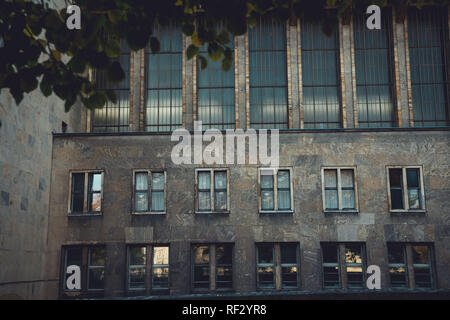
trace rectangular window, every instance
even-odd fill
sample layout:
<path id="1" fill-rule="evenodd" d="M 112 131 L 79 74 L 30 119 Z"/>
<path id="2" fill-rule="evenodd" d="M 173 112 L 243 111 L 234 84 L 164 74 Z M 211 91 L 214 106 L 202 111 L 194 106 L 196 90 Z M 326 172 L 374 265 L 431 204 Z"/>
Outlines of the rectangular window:
<path id="1" fill-rule="evenodd" d="M 102 200 L 103 196 L 102 192 L 103 188 L 103 172 L 71 172 L 71 191 L 70 198 L 69 215 L 92 214 L 100 214 L 102 211 Z"/>
<path id="2" fill-rule="evenodd" d="M 261 18 L 259 22 L 254 27 L 250 28 L 248 33 L 249 45 L 249 55 L 250 119 L 250 127 L 256 129 L 273 129 L 277 128 L 281 129 L 288 128 L 288 111 L 287 88 L 287 60 L 286 29 L 285 24 L 268 18 Z"/>
<path id="3" fill-rule="evenodd" d="M 422 173 L 422 167 L 388 167 L 388 182 L 390 206 L 390 211 L 404 211 L 425 210 L 424 195 Z"/>
<path id="4" fill-rule="evenodd" d="M 233 273 L 232 269 L 233 261 L 233 244 L 201 244 L 192 246 L 193 262 L 193 287 L 194 291 L 227 291 L 233 289 Z"/>
<path id="5" fill-rule="evenodd" d="M 182 57 L 183 53 L 182 46 L 182 34 L 181 27 L 175 23 L 170 23 L 166 26 L 162 26 L 156 25 L 153 30 L 154 34 L 160 41 L 160 51 L 156 54 L 151 53 L 150 47 L 146 49 L 147 67 L 147 91 L 146 114 L 146 130 L 161 132 L 174 130 L 182 127 Z"/>
<path id="6" fill-rule="evenodd" d="M 291 169 L 285 169 L 259 168 L 259 181 L 260 197 L 259 208 L 260 212 L 293 212 L 293 200 L 291 174 Z"/>
<path id="7" fill-rule="evenodd" d="M 446 126 L 450 125 L 449 79 L 448 60 L 448 15 L 446 9 L 435 7 L 424 7 L 419 10 L 415 8 L 409 8 L 408 15 L 408 33 L 411 77 L 412 99 L 414 114 L 414 126 Z"/>
<path id="8" fill-rule="evenodd" d="M 311 22 L 301 19 L 301 46 L 303 99 L 304 119 L 304 128 L 337 128 L 341 127 L 341 122 L 339 84 L 339 46 L 338 33 L 336 31 L 330 38 L 323 33 L 321 24 L 317 22 Z"/>
<path id="9" fill-rule="evenodd" d="M 338 244 L 322 244 L 322 253 L 323 275 L 323 284 L 324 288 L 340 288 L 341 286 L 340 268 L 339 257 L 339 248 Z"/>
<path id="10" fill-rule="evenodd" d="M 196 169 L 197 195 L 196 208 L 196 212 L 228 212 L 229 208 L 229 182 L 229 169 Z"/>
<path id="11" fill-rule="evenodd" d="M 343 167 L 341 168 L 322 168 L 322 184 L 323 204 L 325 211 L 354 211 L 358 210 L 357 201 L 357 186 L 355 176 L 355 172 L 356 168 L 351 168 Z"/>
<path id="12" fill-rule="evenodd" d="M 426 245 L 412 245 L 413 264 L 414 276 L 416 288 L 432 288 L 433 286 L 432 270 L 431 265 L 431 253 L 430 246 Z"/>
<path id="13" fill-rule="evenodd" d="M 62 269 L 61 271 L 62 275 L 60 278 L 62 282 L 61 285 L 63 289 L 64 295 L 71 293 L 69 297 L 92 296 L 98 296 L 103 294 L 105 279 L 105 246 L 101 246 L 97 245 L 93 246 L 80 246 L 63 246 L 61 252 L 63 258 Z M 67 273 L 67 268 L 70 266 L 75 266 L 79 267 L 80 273 L 80 289 L 74 289 L 67 287 L 67 279 L 75 273 Z M 73 295 L 74 291 L 77 295 Z"/>
<path id="14" fill-rule="evenodd" d="M 405 244 L 395 243 L 388 243 L 388 257 L 389 269 L 390 283 L 392 288 L 404 288 L 408 287 L 408 273 L 405 248 Z"/>
<path id="15" fill-rule="evenodd" d="M 284 289 L 298 289 L 298 244 L 292 243 L 276 243 L 274 244 L 262 243 L 256 245 L 257 263 L 257 288 L 262 290 L 267 289 L 283 290 Z"/>
<path id="16" fill-rule="evenodd" d="M 326 289 L 334 289 L 338 288 L 351 289 L 361 289 L 365 288 L 365 247 L 363 243 L 321 243 L 322 251 L 323 277 L 323 287 Z"/>
<path id="17" fill-rule="evenodd" d="M 134 213 L 165 213 L 165 171 L 136 170 L 138 171 L 134 171 Z"/>
<path id="18" fill-rule="evenodd" d="M 359 126 L 363 128 L 372 127 L 390 127 L 394 126 L 394 105 L 393 64 L 392 33 L 392 13 L 390 8 L 386 8 L 382 10 L 382 25 L 380 30 L 369 30 L 366 25 L 366 15 L 362 14 L 358 14 L 354 15 L 354 36 L 357 98 L 358 116 Z"/>
<path id="19" fill-rule="evenodd" d="M 129 292 L 140 292 L 144 291 L 148 293 L 153 292 L 157 292 L 162 290 L 167 291 L 169 288 L 169 246 L 134 245 L 128 247 L 128 288 Z"/>
<path id="20" fill-rule="evenodd" d="M 94 76 L 97 85 L 100 90 L 113 90 L 116 95 L 117 101 L 115 104 L 111 102 L 107 102 L 105 106 L 101 109 L 95 109 L 93 113 L 93 119 L 92 132 L 120 132 L 129 131 L 130 93 L 130 50 L 125 40 L 120 41 L 121 47 L 121 51 L 120 55 L 117 59 L 120 63 L 125 73 L 125 79 L 119 83 L 114 83 L 108 80 L 106 75 L 106 71 L 95 71 Z"/>
<path id="21" fill-rule="evenodd" d="M 200 49 L 199 54 L 208 59 L 208 65 L 205 70 L 201 70 L 200 63 L 197 63 L 197 69 L 198 81 L 197 85 L 198 97 L 197 107 L 198 121 L 202 121 L 203 131 L 212 128 L 223 130 L 235 128 L 235 91 L 234 66 L 234 61 L 229 71 L 223 71 L 221 67 L 222 61 L 214 61 L 208 58 L 207 50 L 208 45 L 204 44 Z M 231 41 L 227 46 L 233 53 L 234 47 L 234 40 L 231 36 Z M 222 29 L 220 25 L 216 31 L 219 33 Z"/>

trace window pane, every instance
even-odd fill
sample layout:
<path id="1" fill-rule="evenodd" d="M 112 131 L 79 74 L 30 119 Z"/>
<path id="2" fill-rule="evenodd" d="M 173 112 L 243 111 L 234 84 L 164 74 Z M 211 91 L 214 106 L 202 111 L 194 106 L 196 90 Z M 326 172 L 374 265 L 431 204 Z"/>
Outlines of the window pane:
<path id="1" fill-rule="evenodd" d="M 346 263 L 353 263 L 362 264 L 361 247 L 361 245 L 357 245 L 346 245 Z"/>
<path id="2" fill-rule="evenodd" d="M 393 187 L 401 187 L 402 185 L 402 170 L 401 168 L 395 169 L 390 168 L 389 171 L 390 186 Z"/>
<path id="3" fill-rule="evenodd" d="M 169 263 L 169 247 L 159 247 L 159 246 L 153 248 L 153 265 L 168 265 Z"/>
<path id="4" fill-rule="evenodd" d="M 401 189 L 397 190 L 395 189 L 391 189 L 391 193 L 392 209 L 403 209 L 403 196 L 402 191 Z"/>
<path id="5" fill-rule="evenodd" d="M 216 271 L 216 287 L 220 289 L 228 288 L 232 288 L 232 268 L 230 267 L 218 267 Z"/>
<path id="6" fill-rule="evenodd" d="M 164 192 L 160 192 L 152 191 L 152 211 L 163 211 L 165 210 L 164 199 Z"/>
<path id="7" fill-rule="evenodd" d="M 268 189 L 273 189 L 273 173 L 274 172 L 265 170 L 266 171 L 261 171 L 261 177 L 260 175 L 261 184 L 261 188 Z"/>
<path id="8" fill-rule="evenodd" d="M 84 193 L 76 193 L 72 195 L 72 212 L 83 212 L 84 202 Z"/>
<path id="9" fill-rule="evenodd" d="M 258 263 L 261 264 L 272 264 L 273 262 L 273 246 L 258 246 Z"/>
<path id="10" fill-rule="evenodd" d="M 224 190 L 223 192 L 217 192 L 216 191 L 214 201 L 215 199 L 215 210 L 227 210 L 227 194 Z"/>
<path id="11" fill-rule="evenodd" d="M 338 246 L 335 244 L 323 244 L 322 246 L 323 262 L 326 263 L 338 263 Z"/>
<path id="12" fill-rule="evenodd" d="M 90 195 L 90 202 L 89 211 L 94 212 L 100 212 L 101 210 L 101 194 L 99 193 L 94 193 Z"/>
<path id="13" fill-rule="evenodd" d="M 147 193 L 143 193 L 137 192 L 135 195 L 135 210 L 138 211 L 148 211 L 148 197 Z"/>
<path id="14" fill-rule="evenodd" d="M 428 246 L 412 246 L 413 258 L 413 263 L 416 264 L 429 264 L 429 259 Z"/>
<path id="15" fill-rule="evenodd" d="M 146 271 L 145 267 L 134 267 L 129 269 L 129 288 L 132 289 L 145 289 L 145 277 Z"/>
<path id="16" fill-rule="evenodd" d="M 146 263 L 146 247 L 131 247 L 130 250 L 130 265 L 145 265 Z"/>
<path id="17" fill-rule="evenodd" d="M 215 189 L 226 189 L 227 187 L 227 173 L 224 171 L 216 171 L 218 172 L 214 172 L 214 177 Z"/>
<path id="18" fill-rule="evenodd" d="M 430 268 L 422 268 L 414 267 L 415 281 L 417 289 L 418 288 L 431 288 L 432 286 L 431 272 Z"/>
<path id="19" fill-rule="evenodd" d="M 291 245 L 280 245 L 281 263 L 282 264 L 296 264 L 297 262 L 297 245 L 293 244 Z"/>
<path id="20" fill-rule="evenodd" d="M 148 173 L 146 172 L 144 173 L 136 173 L 136 190 L 142 191 L 143 190 L 148 190 Z"/>
<path id="21" fill-rule="evenodd" d="M 210 192 L 199 192 L 199 207 L 198 205 L 199 210 L 210 210 L 211 208 L 211 199 Z"/>
<path id="22" fill-rule="evenodd" d="M 288 190 L 278 190 L 278 194 L 277 192 L 278 197 L 277 202 L 278 200 L 278 210 L 290 210 L 291 208 L 291 202 L 290 191 Z"/>
<path id="23" fill-rule="evenodd" d="M 326 209 L 338 209 L 338 191 L 336 190 L 325 190 L 325 201 Z"/>
<path id="24" fill-rule="evenodd" d="M 83 212 L 84 202 L 84 184 L 85 174 L 83 173 L 76 173 L 72 174 L 72 206 L 71 211 L 74 212 Z"/>
<path id="25" fill-rule="evenodd" d="M 277 182 L 278 188 L 290 188 L 289 171 L 283 170 L 279 170 L 277 176 Z"/>
<path id="26" fill-rule="evenodd" d="M 282 267 L 281 269 L 282 275 L 282 287 L 284 288 L 289 287 L 293 287 L 291 288 L 297 287 L 297 267 L 295 266 L 291 266 L 287 267 Z"/>
<path id="27" fill-rule="evenodd" d="M 64 281 L 64 288 L 65 290 L 69 290 L 67 287 L 67 278 L 71 275 L 67 273 L 66 274 L 67 268 L 67 267 L 73 265 L 78 266 L 81 270 L 82 264 L 82 250 L 80 247 L 68 248 L 65 248 L 66 255 L 66 259 L 64 268 L 63 272 L 64 276 L 63 275 Z"/>
<path id="28" fill-rule="evenodd" d="M 273 282 L 274 272 L 273 267 L 258 267 L 258 284 L 259 288 L 270 288 L 274 287 L 274 280 Z"/>
<path id="29" fill-rule="evenodd" d="M 197 288 L 202 288 L 209 289 L 209 266 L 194 266 L 194 287 Z"/>
<path id="30" fill-rule="evenodd" d="M 104 268 L 93 268 L 89 269 L 89 279 L 88 288 L 91 289 L 103 289 L 104 287 Z"/>
<path id="31" fill-rule="evenodd" d="M 389 244 L 388 247 L 388 260 L 390 264 L 403 264 L 405 263 L 404 254 L 404 246 L 401 244 Z"/>
<path id="32" fill-rule="evenodd" d="M 202 190 L 206 189 L 210 189 L 210 182 L 211 184 L 210 176 L 210 172 L 204 172 L 200 171 L 199 173 L 198 171 L 198 177 L 199 189 L 203 189 Z"/>
<path id="33" fill-rule="evenodd" d="M 419 189 L 408 189 L 408 198 L 409 208 L 412 209 L 419 209 L 421 208 L 420 201 Z"/>
<path id="34" fill-rule="evenodd" d="M 152 190 L 164 190 L 164 173 L 160 173 L 157 172 L 153 173 L 152 174 Z"/>
<path id="35" fill-rule="evenodd" d="M 232 245 L 218 245 L 220 246 L 216 246 L 216 263 L 219 265 L 227 264 L 230 265 L 232 264 Z"/>
<path id="36" fill-rule="evenodd" d="M 209 263 L 209 247 L 207 246 L 198 246 L 194 248 L 194 264 L 205 264 Z"/>
<path id="37" fill-rule="evenodd" d="M 89 249 L 90 258 L 89 261 L 89 266 L 104 266 L 105 262 L 105 249 L 102 247 L 95 247 Z"/>
<path id="38" fill-rule="evenodd" d="M 152 269 L 152 288 L 155 289 L 167 289 L 169 286 L 169 268 L 166 267 L 162 268 L 157 267 Z"/>
<path id="39" fill-rule="evenodd" d="M 363 288 L 364 286 L 364 280 L 363 271 L 362 267 L 352 266 L 347 266 L 347 284 L 348 288 Z"/>
<path id="40" fill-rule="evenodd" d="M 354 186 L 354 182 L 353 171 L 352 169 L 350 170 L 345 169 L 341 170 L 341 182 L 342 188 L 353 188 Z"/>
<path id="41" fill-rule="evenodd" d="M 342 203 L 343 209 L 355 209 L 355 194 L 354 190 L 342 190 Z"/>
<path id="42" fill-rule="evenodd" d="M 419 169 L 406 169 L 407 178 L 407 182 L 408 188 L 411 187 L 419 188 Z"/>
<path id="43" fill-rule="evenodd" d="M 324 283 L 324 287 L 331 288 L 335 288 L 340 286 L 339 273 L 339 268 L 338 266 L 334 266 L 332 267 L 324 267 L 323 269 Z"/>
<path id="44" fill-rule="evenodd" d="M 337 171 L 335 170 L 324 170 L 324 174 L 325 186 L 327 188 L 337 188 Z"/>
<path id="45" fill-rule="evenodd" d="M 101 191 L 101 174 L 89 174 L 89 190 L 92 191 Z"/>
<path id="46" fill-rule="evenodd" d="M 268 191 L 264 190 L 262 191 L 261 192 L 261 202 L 262 202 L 261 206 L 263 210 L 273 210 L 274 208 L 274 200 L 273 191 Z"/>

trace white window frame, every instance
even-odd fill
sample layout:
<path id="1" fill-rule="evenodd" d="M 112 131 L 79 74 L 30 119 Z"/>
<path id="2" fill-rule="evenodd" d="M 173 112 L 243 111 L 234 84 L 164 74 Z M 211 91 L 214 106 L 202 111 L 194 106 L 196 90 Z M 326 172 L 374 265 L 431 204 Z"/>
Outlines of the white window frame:
<path id="1" fill-rule="evenodd" d="M 325 213 L 329 212 L 350 213 L 358 213 L 359 211 L 358 193 L 357 178 L 357 166 L 327 166 L 321 168 L 322 195 L 322 199 L 323 211 Z M 344 209 L 342 203 L 342 195 L 341 174 L 341 170 L 353 170 L 353 179 L 355 198 L 355 209 Z M 325 180 L 325 170 L 336 170 L 337 174 L 337 180 L 338 202 L 338 209 L 327 209 L 326 206 Z"/>
<path id="2" fill-rule="evenodd" d="M 284 167 L 278 168 L 258 168 L 258 210 L 260 214 L 273 213 L 293 213 L 294 211 L 293 185 L 293 179 L 292 168 Z M 261 171 L 273 171 L 273 180 L 274 202 L 274 210 L 266 210 L 262 209 L 261 186 Z M 289 171 L 290 195 L 290 204 L 291 208 L 287 210 L 278 210 L 278 194 L 277 179 L 278 171 Z"/>
<path id="3" fill-rule="evenodd" d="M 133 169 L 132 186 L 132 210 L 131 214 L 136 215 L 144 215 L 148 214 L 155 215 L 162 215 L 166 214 L 167 210 L 167 174 L 166 169 Z M 163 173 L 164 177 L 164 211 L 156 211 L 152 210 L 151 204 L 152 188 L 152 173 Z M 147 191 L 147 195 L 148 207 L 146 211 L 137 211 L 135 205 L 135 197 L 136 189 L 135 191 L 136 177 L 136 173 L 147 173 L 147 177 L 148 181 L 147 186 L 148 187 Z"/>
<path id="4" fill-rule="evenodd" d="M 196 168 L 195 171 L 195 213 L 198 214 L 224 213 L 230 213 L 230 172 L 229 168 Z M 226 181 L 227 189 L 226 187 L 227 197 L 226 202 L 227 206 L 226 210 L 215 210 L 215 202 L 214 173 L 219 171 L 226 172 L 227 182 Z M 199 172 L 210 172 L 210 210 L 199 210 L 199 183 L 198 178 Z"/>
<path id="5" fill-rule="evenodd" d="M 103 208 L 104 200 L 103 202 L 104 188 L 104 169 L 92 169 L 88 170 L 69 170 L 69 185 L 68 208 L 68 216 L 92 216 L 103 215 Z M 101 188 L 100 195 L 101 201 L 101 210 L 97 212 L 98 211 L 89 211 L 88 209 L 89 205 L 88 201 L 89 191 L 88 189 L 89 185 L 89 174 L 101 174 Z M 84 174 L 84 195 L 83 212 L 72 212 L 72 182 L 73 174 L 78 174 L 80 173 Z"/>
<path id="6" fill-rule="evenodd" d="M 425 195 L 423 177 L 423 166 L 386 166 L 387 187 L 388 195 L 388 206 L 390 212 L 421 212 L 425 213 L 426 211 Z M 409 209 L 409 200 L 407 182 L 407 177 L 406 173 L 407 169 L 419 169 L 419 177 L 420 183 L 419 181 L 420 191 L 420 197 L 421 209 Z M 402 169 L 402 197 L 404 208 L 402 209 L 392 209 L 391 189 L 389 171 L 391 169 Z"/>

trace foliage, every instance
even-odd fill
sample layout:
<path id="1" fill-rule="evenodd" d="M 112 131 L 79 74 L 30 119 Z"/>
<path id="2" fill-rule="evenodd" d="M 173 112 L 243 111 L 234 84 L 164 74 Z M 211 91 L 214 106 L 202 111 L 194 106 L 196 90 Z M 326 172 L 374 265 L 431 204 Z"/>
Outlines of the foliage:
<path id="1" fill-rule="evenodd" d="M 355 10 L 365 10 L 369 4 L 393 5 L 403 10 L 410 4 L 421 6 L 428 3 L 447 5 L 447 0 L 292 0 L 94 0 L 79 0 L 75 2 L 81 9 L 81 30 L 69 30 L 66 26 L 67 15 L 65 7 L 60 11 L 51 8 L 42 0 L 1 0 L 0 8 L 0 90 L 9 89 L 17 104 L 21 102 L 25 94 L 35 90 L 38 86 L 44 95 L 48 96 L 54 93 L 65 102 L 66 112 L 79 99 L 88 109 L 104 107 L 106 101 L 115 101 L 115 92 L 98 89 L 95 83 L 89 81 L 87 70 L 92 68 L 106 71 L 109 80 L 118 82 L 124 79 L 124 71 L 116 59 L 120 53 L 120 41 L 124 39 L 132 50 L 139 50 L 149 45 L 153 53 L 159 51 L 159 42 L 153 33 L 154 24 L 165 25 L 174 20 L 181 24 L 183 33 L 191 37 L 192 43 L 186 50 L 187 59 L 197 58 L 202 69 L 207 67 L 208 61 L 206 57 L 199 55 L 199 48 L 207 43 L 207 56 L 214 61 L 222 60 L 222 69 L 229 70 L 232 64 L 233 52 L 226 47 L 232 36 L 243 35 L 249 27 L 253 27 L 261 16 L 268 15 L 282 21 L 299 18 L 320 21 L 323 25 L 323 30 L 328 34 L 332 33 L 338 17 L 347 17 Z M 224 26 L 222 30 L 216 31 L 220 22 Z M 66 0 L 67 5 L 76 4 Z M 110 37 L 104 36 L 106 31 Z"/>

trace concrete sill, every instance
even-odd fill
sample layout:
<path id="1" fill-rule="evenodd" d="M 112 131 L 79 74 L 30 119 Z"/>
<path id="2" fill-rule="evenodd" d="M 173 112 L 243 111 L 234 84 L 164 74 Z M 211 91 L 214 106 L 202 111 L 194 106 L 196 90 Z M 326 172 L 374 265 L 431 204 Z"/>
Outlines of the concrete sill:
<path id="1" fill-rule="evenodd" d="M 325 209 L 324 214 L 359 214 L 359 210 L 326 210 Z"/>
<path id="2" fill-rule="evenodd" d="M 131 212 L 131 215 L 141 216 L 145 216 L 160 215 L 166 215 L 166 214 L 165 210 L 164 212 L 153 212 L 149 211 L 151 212 Z"/>
<path id="3" fill-rule="evenodd" d="M 259 211 L 259 214 L 262 215 L 290 215 L 294 214 L 294 212 L 293 210 L 290 210 L 286 211 Z"/>
<path id="4" fill-rule="evenodd" d="M 396 216 L 406 216 L 417 215 L 422 216 L 426 214 L 426 210 L 391 210 L 390 213 L 391 215 Z"/>
<path id="5" fill-rule="evenodd" d="M 198 215 L 229 215 L 230 213 L 230 211 L 228 210 L 226 211 L 195 211 L 195 214 Z"/>
<path id="6" fill-rule="evenodd" d="M 87 212 L 85 213 L 68 213 L 68 217 L 88 217 L 103 216 L 103 212 L 95 213 Z"/>

